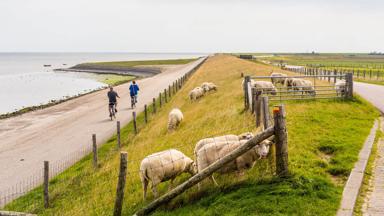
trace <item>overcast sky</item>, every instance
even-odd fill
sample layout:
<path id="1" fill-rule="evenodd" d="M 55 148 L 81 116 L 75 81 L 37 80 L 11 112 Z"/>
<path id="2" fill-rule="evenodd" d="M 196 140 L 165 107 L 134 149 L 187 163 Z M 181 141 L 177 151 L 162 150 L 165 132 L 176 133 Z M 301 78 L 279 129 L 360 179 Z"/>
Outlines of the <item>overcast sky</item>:
<path id="1" fill-rule="evenodd" d="M 384 51 L 384 0 L 378 0 L 189 0 L 0 0 L 0 52 L 25 51 L 90 52 L 223 52 L 305 52 L 314 50 L 320 52 L 359 52 Z"/>

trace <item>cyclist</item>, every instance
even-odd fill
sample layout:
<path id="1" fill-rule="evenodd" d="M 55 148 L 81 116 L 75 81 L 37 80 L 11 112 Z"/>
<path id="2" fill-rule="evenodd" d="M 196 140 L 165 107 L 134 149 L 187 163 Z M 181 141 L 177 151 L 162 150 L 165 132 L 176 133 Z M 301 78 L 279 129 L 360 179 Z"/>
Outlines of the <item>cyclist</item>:
<path id="1" fill-rule="evenodd" d="M 135 81 L 134 82 L 134 79 L 129 87 L 130 94 L 131 98 L 132 108 L 134 107 L 137 102 L 137 97 L 139 89 L 139 88 Z"/>
<path id="2" fill-rule="evenodd" d="M 114 111 L 117 112 L 117 97 L 120 98 L 118 94 L 114 91 L 112 86 L 108 87 L 110 88 L 110 90 L 107 94 L 109 101 L 109 107 L 114 106 L 115 111 L 114 109 Z"/>

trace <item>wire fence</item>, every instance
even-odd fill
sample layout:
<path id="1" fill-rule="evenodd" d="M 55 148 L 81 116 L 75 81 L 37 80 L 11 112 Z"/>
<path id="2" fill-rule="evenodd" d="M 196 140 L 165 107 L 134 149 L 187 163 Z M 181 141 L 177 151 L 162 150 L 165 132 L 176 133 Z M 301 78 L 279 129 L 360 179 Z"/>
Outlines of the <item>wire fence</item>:
<path id="1" fill-rule="evenodd" d="M 61 159 L 51 163 L 34 174 L 28 179 L 17 184 L 13 187 L 0 193 L 0 206 L 3 207 L 7 205 L 7 209 L 12 209 L 12 201 L 21 197 L 25 211 L 35 212 L 44 207 L 49 208 L 61 196 L 62 191 L 56 190 L 57 185 L 64 184 L 69 184 L 68 187 L 82 187 L 82 185 L 72 185 L 70 181 L 65 181 L 69 178 L 74 179 L 80 179 L 84 176 L 94 174 L 92 173 L 84 173 L 81 169 L 70 172 L 62 172 L 67 169 L 86 156 L 93 156 L 93 163 L 97 168 L 100 159 L 107 160 L 115 156 L 118 151 L 114 151 L 103 155 L 104 158 L 98 158 L 97 147 L 94 139 L 93 145 L 82 148 L 66 156 Z M 232 127 L 221 127 L 213 131 L 207 132 L 200 138 L 184 136 L 186 140 L 181 140 L 179 144 L 172 145 L 172 148 L 179 149 L 191 149 L 202 139 L 207 138 L 211 138 L 215 141 L 209 144 L 209 149 L 206 145 L 202 151 L 207 162 L 206 167 L 213 163 L 207 159 L 212 155 L 208 150 L 215 151 L 220 149 L 226 152 L 231 152 L 242 143 L 238 140 L 228 140 L 228 133 L 235 137 L 241 133 L 255 131 L 255 124 L 250 124 L 247 115 L 244 115 L 242 126 Z M 253 167 L 255 161 L 259 161 L 262 158 L 268 158 L 267 165 L 257 170 L 260 174 L 256 175 L 260 178 L 275 175 L 275 159 L 270 155 L 285 156 L 281 153 L 272 154 L 269 150 L 270 144 L 263 143 L 245 153 L 246 163 L 239 164 L 236 160 L 223 167 L 220 171 L 225 172 L 230 172 L 242 169 L 249 169 Z M 145 106 L 144 112 L 139 115 L 134 117 L 132 124 L 132 133 L 129 137 L 139 133 L 151 119 L 150 116 L 158 112 L 164 104 L 170 101 L 169 99 L 182 87 L 191 75 L 197 68 L 177 80 L 165 90 L 159 94 L 159 98 L 154 98 L 152 106 Z M 140 164 L 143 159 L 139 154 L 133 154 L 126 162 L 126 166 L 131 167 L 123 174 L 130 176 L 124 180 L 128 179 L 130 187 L 125 189 L 133 193 L 141 184 L 139 176 L 142 171 L 140 168 Z M 111 187 L 111 178 L 119 177 L 119 183 L 122 175 L 113 172 L 108 175 L 99 176 L 98 178 L 106 178 L 101 181 L 97 181 L 93 187 L 97 187 L 100 191 L 99 195 L 95 195 L 94 199 L 104 200 L 116 196 L 116 187 Z M 174 172 L 179 171 L 176 164 L 186 159 L 183 157 L 173 157 L 169 155 L 170 160 L 166 162 L 161 161 L 160 155 L 148 156 L 157 158 L 161 163 L 150 168 L 152 171 L 161 170 L 163 171 L 170 167 L 170 172 Z M 273 117 L 268 114 L 264 119 L 264 125 L 273 125 Z M 75 196 L 76 202 L 86 202 L 88 201 L 86 196 Z M 212 159 L 215 161 L 223 159 L 226 154 L 218 154 Z M 23 199 L 22 196 L 26 195 L 30 190 L 33 190 L 31 197 Z M 79 214 L 89 214 L 89 209 L 81 209 Z M 117 128 L 117 133 L 116 142 L 121 141 L 120 132 Z M 97 202 L 101 205 L 108 205 L 107 202 Z M 223 135 L 227 135 L 221 139 L 213 139 Z M 189 131 L 197 130 L 199 128 L 189 128 Z M 111 209 L 111 206 L 105 206 L 105 209 Z M 145 148 L 150 148 L 150 146 L 139 146 Z M 118 183 L 117 192 L 121 188 Z M 60 174 L 60 179 L 54 178 Z M 78 164 L 79 168 L 85 164 Z M 89 160 L 84 161 L 89 165 Z M 199 168 L 196 165 L 194 169 Z"/>
<path id="2" fill-rule="evenodd" d="M 279 73 L 271 74 L 271 76 L 244 76 L 243 87 L 246 108 L 251 108 L 253 101 L 258 91 L 263 95 L 267 95 L 270 101 L 302 100 L 313 99 L 324 99 L 347 98 L 351 98 L 353 95 L 353 81 L 351 73 L 345 74 L 340 74 L 332 73 L 329 71 L 308 71 L 303 68 L 289 68 L 290 71 L 300 74 L 301 75 L 290 75 Z"/>
<path id="3" fill-rule="evenodd" d="M 95 153 L 95 148 L 92 146 L 85 146 L 53 162 L 49 163 L 48 176 L 48 182 L 43 181 L 45 172 L 43 167 L 29 176 L 29 177 L 0 192 L 0 210 L 10 204 L 7 209 L 12 208 L 12 201 L 25 195 L 30 191 L 35 189 L 40 191 L 40 186 L 48 185 L 52 179 L 79 161 L 86 156 L 90 155 L 90 153 Z M 159 111 L 165 103 L 169 102 L 170 97 L 180 90 L 193 73 L 208 59 L 205 57 L 189 71 L 182 76 L 178 78 L 169 86 L 159 93 L 159 98 L 153 98 L 152 106 L 145 105 L 145 111 L 133 119 L 133 127 L 134 134 L 137 134 L 140 130 L 149 120 L 151 113 L 153 115 Z M 23 200 L 24 206 L 28 206 L 33 209 L 33 206 L 40 206 L 44 204 L 43 195 L 43 190 L 37 199 L 27 199 Z M 118 134 L 118 140 L 120 140 L 120 134 Z M 96 155 L 97 151 L 98 146 L 96 146 Z M 33 203 L 26 203 L 31 202 Z"/>

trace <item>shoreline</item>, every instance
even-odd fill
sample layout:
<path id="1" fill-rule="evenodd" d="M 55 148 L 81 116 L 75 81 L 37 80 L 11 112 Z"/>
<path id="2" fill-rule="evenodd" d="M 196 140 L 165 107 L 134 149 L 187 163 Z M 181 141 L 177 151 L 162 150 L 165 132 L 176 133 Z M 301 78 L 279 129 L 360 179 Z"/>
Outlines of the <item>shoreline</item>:
<path id="1" fill-rule="evenodd" d="M 145 77 L 148 77 L 153 76 L 162 72 L 163 71 L 159 68 L 115 68 L 111 67 L 109 68 L 103 67 L 94 67 L 94 68 L 82 66 L 80 65 L 81 66 L 76 66 L 69 68 L 63 68 L 55 69 L 52 71 L 59 72 L 77 72 L 84 73 L 105 74 L 122 75 L 126 76 Z"/>
<path id="2" fill-rule="evenodd" d="M 4 114 L 0 114 L 0 120 L 2 120 L 22 115 L 31 112 L 44 109 L 47 108 L 66 102 L 77 98 L 91 94 L 109 88 L 107 87 L 100 87 L 100 88 L 92 90 L 88 92 L 84 93 L 80 93 L 76 95 L 65 98 L 54 100 L 49 100 L 51 101 L 44 104 L 31 106 L 25 107 L 19 110 L 13 112 L 9 112 Z M 131 81 L 132 79 L 130 80 L 122 81 L 115 84 L 112 86 L 117 86 L 122 85 Z M 138 80 L 139 78 L 137 77 L 132 78 Z"/>
<path id="3" fill-rule="evenodd" d="M 89 73 L 101 75 L 111 75 L 128 76 L 132 76 L 133 78 L 128 80 L 118 81 L 112 84 L 114 86 L 118 86 L 129 82 L 133 79 L 139 79 L 151 77 L 159 74 L 178 64 L 174 65 L 147 65 L 128 67 L 121 67 L 101 65 L 95 65 L 87 63 L 82 63 L 69 68 L 63 68 L 53 69 L 54 72 L 68 72 Z M 2 114 L 0 114 L 0 120 L 2 120 L 22 115 L 31 112 L 44 109 L 50 107 L 84 96 L 90 94 L 106 89 L 108 87 L 101 87 L 85 93 L 79 93 L 76 95 L 71 96 L 60 99 L 53 99 L 46 103 L 39 105 L 28 106 L 15 111 Z"/>
<path id="4" fill-rule="evenodd" d="M 35 111 L 40 110 L 56 105 L 60 104 L 67 101 L 81 97 L 92 93 L 106 89 L 108 87 L 100 87 L 102 88 L 95 89 L 91 91 L 84 93 L 80 93 L 76 95 L 61 99 L 56 100 L 52 100 L 49 102 L 44 104 L 31 106 L 22 108 L 22 109 L 16 111 L 3 114 L 0 114 L 0 120 L 6 119 L 22 115 L 23 114 Z"/>

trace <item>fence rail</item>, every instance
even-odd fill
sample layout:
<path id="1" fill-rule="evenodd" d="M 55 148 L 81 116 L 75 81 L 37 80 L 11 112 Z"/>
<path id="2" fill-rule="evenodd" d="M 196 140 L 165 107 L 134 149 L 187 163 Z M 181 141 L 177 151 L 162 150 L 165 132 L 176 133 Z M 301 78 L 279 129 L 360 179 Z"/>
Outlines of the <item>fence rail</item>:
<path id="1" fill-rule="evenodd" d="M 314 71 L 314 72 L 307 71 L 300 69 L 289 69 L 295 72 L 303 71 L 301 72 L 305 75 L 279 76 L 245 76 L 243 84 L 244 98 L 245 109 L 252 109 L 253 101 L 257 92 L 260 91 L 262 95 L 266 95 L 270 97 L 270 101 L 300 100 L 313 99 L 324 99 L 347 98 L 351 98 L 353 95 L 353 78 L 351 73 L 345 74 L 328 74 Z M 272 81 L 272 77 L 274 80 L 279 79 L 284 80 L 284 84 L 277 83 L 271 88 L 258 88 L 251 84 L 257 81 Z M 288 86 L 285 81 L 289 79 L 302 79 L 311 81 L 312 85 L 308 86 L 297 85 L 295 86 Z M 345 80 L 345 85 L 339 86 L 340 87 L 335 86 L 336 82 L 340 80 Z"/>

